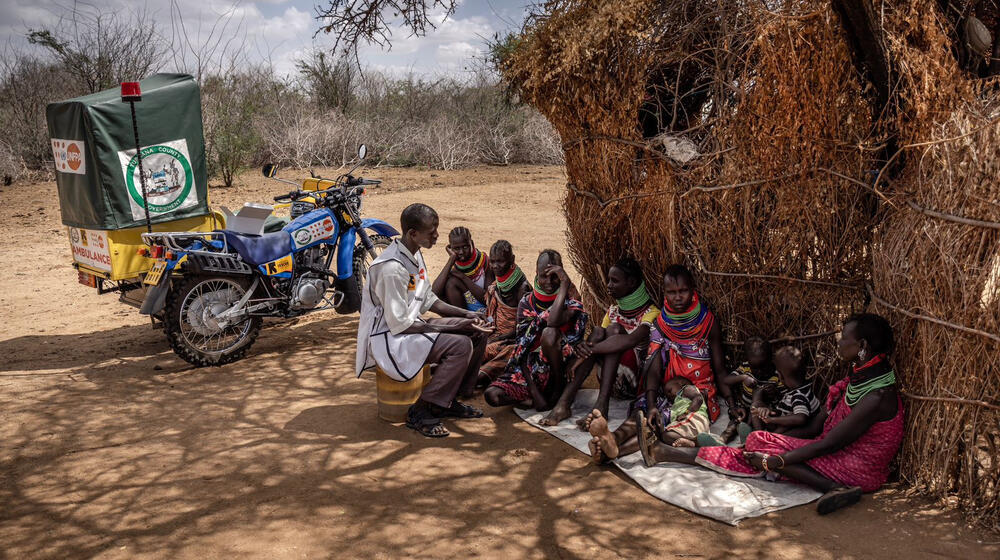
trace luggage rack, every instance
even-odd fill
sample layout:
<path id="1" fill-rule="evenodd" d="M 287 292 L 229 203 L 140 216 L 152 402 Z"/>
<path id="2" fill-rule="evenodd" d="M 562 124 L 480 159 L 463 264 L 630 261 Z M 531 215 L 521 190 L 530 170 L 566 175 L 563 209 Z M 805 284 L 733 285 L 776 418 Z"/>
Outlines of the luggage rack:
<path id="1" fill-rule="evenodd" d="M 221 252 L 226 253 L 230 252 L 225 236 L 222 232 L 178 232 L 156 233 L 144 233 L 140 235 L 148 247 L 156 244 L 163 245 L 169 250 L 195 254 L 214 256 Z M 213 242 L 221 243 L 221 247 L 210 250 L 195 250 L 182 246 L 181 243 L 188 240 L 198 240 L 207 245 Z"/>

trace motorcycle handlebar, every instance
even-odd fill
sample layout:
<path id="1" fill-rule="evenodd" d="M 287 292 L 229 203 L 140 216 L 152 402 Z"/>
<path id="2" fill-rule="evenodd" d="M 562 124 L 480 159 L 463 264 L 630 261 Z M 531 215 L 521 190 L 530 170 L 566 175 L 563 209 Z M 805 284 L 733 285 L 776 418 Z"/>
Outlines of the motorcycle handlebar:
<path id="1" fill-rule="evenodd" d="M 285 194 L 276 196 L 272 199 L 276 202 L 291 202 L 303 197 L 329 198 L 331 202 L 337 202 L 342 199 L 338 195 L 345 197 L 360 196 L 364 191 L 364 185 L 373 185 L 381 183 L 381 181 L 375 180 L 349 178 L 346 186 L 317 191 L 308 191 L 298 190 Z"/>

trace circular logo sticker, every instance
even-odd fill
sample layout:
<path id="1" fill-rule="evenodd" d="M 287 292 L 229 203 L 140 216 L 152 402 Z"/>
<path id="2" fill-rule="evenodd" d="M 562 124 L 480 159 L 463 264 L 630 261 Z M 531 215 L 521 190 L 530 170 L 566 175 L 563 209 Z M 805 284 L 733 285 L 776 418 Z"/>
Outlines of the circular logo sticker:
<path id="1" fill-rule="evenodd" d="M 141 151 L 143 162 L 142 169 L 145 179 L 149 210 L 158 213 L 170 212 L 180 206 L 188 196 L 194 184 L 191 164 L 181 152 L 169 146 L 159 145 L 145 148 Z M 143 206 L 141 179 L 139 173 L 138 158 L 133 156 L 126 169 L 127 186 L 129 194 L 136 203 Z"/>
<path id="2" fill-rule="evenodd" d="M 82 155 L 77 144 L 74 143 L 69 145 L 66 151 L 67 162 L 69 167 L 74 171 L 78 170 L 82 163 Z"/>
<path id="3" fill-rule="evenodd" d="M 305 228 L 296 231 L 294 234 L 295 241 L 300 245 L 305 245 L 310 241 L 312 236 L 310 232 Z"/>

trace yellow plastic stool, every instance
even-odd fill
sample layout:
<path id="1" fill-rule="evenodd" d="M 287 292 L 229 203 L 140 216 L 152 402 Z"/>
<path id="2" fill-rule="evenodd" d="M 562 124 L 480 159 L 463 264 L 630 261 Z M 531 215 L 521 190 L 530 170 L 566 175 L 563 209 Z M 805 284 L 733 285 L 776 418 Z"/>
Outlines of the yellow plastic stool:
<path id="1" fill-rule="evenodd" d="M 394 423 L 405 423 L 408 408 L 417 401 L 423 389 L 429 382 L 431 378 L 429 365 L 425 365 L 416 376 L 409 381 L 405 382 L 398 381 L 390 377 L 380 368 L 376 365 L 376 380 L 378 407 L 378 416 L 383 420 Z"/>

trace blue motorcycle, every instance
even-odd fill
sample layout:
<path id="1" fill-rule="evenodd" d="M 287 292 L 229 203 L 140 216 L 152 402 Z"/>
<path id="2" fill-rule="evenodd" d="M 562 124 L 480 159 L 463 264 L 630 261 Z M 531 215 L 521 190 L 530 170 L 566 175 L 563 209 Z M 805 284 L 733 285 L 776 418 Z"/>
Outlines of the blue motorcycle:
<path id="1" fill-rule="evenodd" d="M 210 233 L 143 233 L 147 255 L 157 260 L 143 280 L 148 289 L 140 312 L 161 320 L 172 348 L 183 359 L 196 366 L 220 365 L 241 359 L 258 336 L 263 317 L 291 318 L 330 308 L 343 315 L 358 311 L 368 267 L 398 232 L 383 220 L 361 218 L 360 213 L 364 188 L 381 182 L 351 175 L 367 154 L 364 144 L 359 150 L 359 163 L 347 173 L 331 180 L 314 177 L 303 181 L 301 187 L 274 200 L 291 206 L 291 221 L 277 225 L 277 231 L 256 235 L 221 229 Z M 276 167 L 264 166 L 264 175 L 274 178 Z M 336 259 L 336 271 L 331 268 Z"/>

